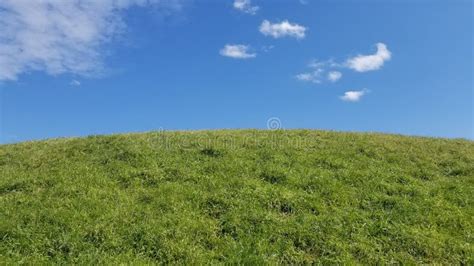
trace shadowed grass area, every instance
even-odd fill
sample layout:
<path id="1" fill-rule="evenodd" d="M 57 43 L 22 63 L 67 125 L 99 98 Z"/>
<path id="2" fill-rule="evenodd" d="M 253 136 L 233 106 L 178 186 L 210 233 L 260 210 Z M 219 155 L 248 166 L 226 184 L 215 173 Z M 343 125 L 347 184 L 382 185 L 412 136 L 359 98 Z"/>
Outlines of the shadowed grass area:
<path id="1" fill-rule="evenodd" d="M 0 261 L 7 263 L 127 263 L 138 264 L 159 262 L 170 263 L 232 263 L 251 264 L 274 263 L 341 263 L 382 264 L 395 263 L 474 264 L 474 242 L 474 141 L 395 136 L 391 135 L 344 133 L 301 130 L 279 131 L 230 130 L 226 131 L 166 132 L 51 140 L 0 146 Z"/>

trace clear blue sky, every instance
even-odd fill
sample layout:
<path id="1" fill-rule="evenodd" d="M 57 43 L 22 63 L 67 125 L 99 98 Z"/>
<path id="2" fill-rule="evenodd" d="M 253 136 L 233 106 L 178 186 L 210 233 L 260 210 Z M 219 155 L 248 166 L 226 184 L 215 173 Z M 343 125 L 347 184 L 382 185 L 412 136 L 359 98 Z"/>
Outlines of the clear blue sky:
<path id="1" fill-rule="evenodd" d="M 160 3 L 125 0 L 131 2 L 120 7 L 112 0 L 103 0 L 103 7 L 81 6 L 72 0 L 70 6 L 60 6 L 56 0 L 48 0 L 49 7 L 29 5 L 26 0 L 5 0 L 0 6 L 0 102 L 1 106 L 0 143 L 7 143 L 48 138 L 156 130 L 160 128 L 172 130 L 238 128 L 266 128 L 269 117 L 279 117 L 284 128 L 302 128 L 356 131 L 370 131 L 429 136 L 474 138 L 473 111 L 473 1 L 401 1 L 243 1 L 235 7 L 233 1 L 171 1 Z M 338 72 L 334 78 L 329 80 L 329 72 Z M 377 43 L 385 47 L 377 53 Z M 270 22 L 265 29 L 264 21 Z"/>

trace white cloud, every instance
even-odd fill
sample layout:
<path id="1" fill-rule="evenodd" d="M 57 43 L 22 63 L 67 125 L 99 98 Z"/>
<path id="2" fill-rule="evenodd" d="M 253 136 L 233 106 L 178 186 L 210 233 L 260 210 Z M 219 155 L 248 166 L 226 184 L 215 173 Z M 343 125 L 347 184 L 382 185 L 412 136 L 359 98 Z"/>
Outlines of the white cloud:
<path id="1" fill-rule="evenodd" d="M 252 6 L 251 1 L 252 0 L 234 0 L 233 7 L 238 10 L 248 14 L 255 15 L 258 10 L 259 10 L 259 6 Z"/>
<path id="2" fill-rule="evenodd" d="M 355 91 L 349 91 L 345 92 L 343 96 L 340 97 L 341 100 L 351 102 L 358 102 L 366 93 L 367 95 L 368 90 L 364 89 L 365 90 Z"/>
<path id="3" fill-rule="evenodd" d="M 81 82 L 77 80 L 72 80 L 70 83 L 71 86 L 80 86 L 81 84 Z"/>
<path id="4" fill-rule="evenodd" d="M 259 28 L 260 32 L 266 36 L 271 36 L 275 38 L 288 37 L 293 37 L 299 39 L 305 38 L 305 33 L 307 29 L 303 26 L 299 25 L 295 23 L 293 24 L 286 20 L 280 23 L 272 23 L 268 20 L 264 20 Z"/>
<path id="5" fill-rule="evenodd" d="M 338 68 L 341 66 L 332 59 L 331 59 L 324 61 L 316 60 L 312 60 L 308 65 L 308 67 L 313 68 L 320 68 L 324 69 L 333 68 Z"/>
<path id="6" fill-rule="evenodd" d="M 99 74 L 103 69 L 103 61 L 104 54 L 100 47 L 124 31 L 125 24 L 121 17 L 121 11 L 132 6 L 144 6 L 158 3 L 162 7 L 160 0 L 43 0 L 0 0 L 0 80 L 16 80 L 20 74 L 32 71 L 43 71 L 49 74 L 54 75 L 65 73 L 70 73 L 87 76 Z M 170 0 L 164 2 L 167 8 L 179 8 L 178 0 Z"/>
<path id="7" fill-rule="evenodd" d="M 261 50 L 264 52 L 269 52 L 276 47 L 273 45 L 265 45 L 263 46 L 262 46 Z"/>
<path id="8" fill-rule="evenodd" d="M 313 79 L 313 73 L 303 73 L 296 75 L 296 77 L 298 80 L 305 81 L 312 81 Z"/>
<path id="9" fill-rule="evenodd" d="M 370 55 L 359 55 L 353 58 L 349 58 L 346 62 L 346 66 L 358 72 L 363 72 L 377 70 L 383 66 L 385 62 L 391 59 L 391 53 L 387 47 L 384 43 L 377 43 L 377 53 Z"/>
<path id="10" fill-rule="evenodd" d="M 377 43 L 377 52 L 372 55 L 360 55 L 347 59 L 344 63 L 337 62 L 331 59 L 325 61 L 313 60 L 307 66 L 313 70 L 296 75 L 296 79 L 307 82 L 311 82 L 319 84 L 326 80 L 332 82 L 336 82 L 340 80 L 343 75 L 341 71 L 347 68 L 352 69 L 358 72 L 365 72 L 379 69 L 383 66 L 385 62 L 391 59 L 391 53 L 384 43 Z M 347 101 L 358 101 L 367 91 L 350 91 L 340 98 Z"/>
<path id="11" fill-rule="evenodd" d="M 252 53 L 250 52 L 250 48 L 248 45 L 234 44 L 226 44 L 225 47 L 220 50 L 220 54 L 223 56 L 239 59 L 245 59 L 252 58 L 256 57 L 256 53 Z"/>
<path id="12" fill-rule="evenodd" d="M 323 69 L 315 69 L 314 71 L 303 73 L 296 75 L 296 79 L 306 82 L 310 82 L 318 84 L 322 82 L 321 79 L 322 75 L 324 71 Z"/>
<path id="13" fill-rule="evenodd" d="M 330 73 L 329 71 L 327 78 L 332 82 L 337 82 L 340 78 L 341 80 L 342 74 L 342 73 L 338 71 L 331 71 Z"/>
<path id="14" fill-rule="evenodd" d="M 333 71 L 327 72 L 329 67 L 336 67 L 336 63 L 333 62 L 333 60 L 323 61 L 312 60 L 308 65 L 309 68 L 311 68 L 311 71 L 303 73 L 296 75 L 296 78 L 301 81 L 312 82 L 318 84 L 322 83 L 326 79 L 330 81 L 335 82 L 342 78 L 342 73 L 338 71 Z"/>

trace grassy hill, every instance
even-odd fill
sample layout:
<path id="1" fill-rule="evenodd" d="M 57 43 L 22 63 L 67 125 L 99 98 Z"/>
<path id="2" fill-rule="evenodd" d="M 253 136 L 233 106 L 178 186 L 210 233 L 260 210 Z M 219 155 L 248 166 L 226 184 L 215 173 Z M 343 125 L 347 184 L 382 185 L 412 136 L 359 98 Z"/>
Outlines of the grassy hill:
<path id="1" fill-rule="evenodd" d="M 382 264 L 395 263 L 474 264 L 474 141 L 397 136 L 393 135 L 344 133 L 300 130 L 288 131 L 240 131 L 163 132 L 52 140 L 0 146 L 0 261 L 4 263 L 129 263 L 138 264 L 159 262 L 180 263 L 241 263 L 246 264 L 279 263 L 341 263 Z"/>

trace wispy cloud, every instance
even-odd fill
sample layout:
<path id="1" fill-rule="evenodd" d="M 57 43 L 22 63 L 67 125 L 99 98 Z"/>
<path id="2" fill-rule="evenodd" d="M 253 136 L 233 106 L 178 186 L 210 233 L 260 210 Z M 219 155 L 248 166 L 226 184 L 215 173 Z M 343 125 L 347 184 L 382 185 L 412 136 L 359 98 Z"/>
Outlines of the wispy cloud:
<path id="1" fill-rule="evenodd" d="M 75 79 L 71 81 L 70 84 L 72 86 L 80 86 L 81 84 L 81 82 L 77 80 L 75 80 Z"/>
<path id="2" fill-rule="evenodd" d="M 342 77 L 342 73 L 338 71 L 332 71 L 330 72 L 329 72 L 327 77 L 329 81 L 333 82 L 337 82 Z"/>
<path id="3" fill-rule="evenodd" d="M 353 58 L 349 58 L 346 62 L 346 66 L 358 72 L 364 72 L 376 70 L 380 69 L 384 64 L 387 61 L 391 59 L 391 53 L 387 47 L 384 43 L 377 43 L 376 45 L 377 49 L 376 53 L 371 55 L 359 55 Z"/>
<path id="4" fill-rule="evenodd" d="M 296 79 L 300 80 L 301 81 L 310 82 L 318 84 L 322 82 L 321 79 L 322 73 L 323 71 L 319 69 L 317 69 L 311 72 L 301 73 L 297 75 L 296 74 Z"/>
<path id="5" fill-rule="evenodd" d="M 229 57 L 237 59 L 247 59 L 256 57 L 257 54 L 250 51 L 251 50 L 250 46 L 246 45 L 238 44 L 226 44 L 225 47 L 220 50 L 220 54 L 223 56 Z"/>
<path id="6" fill-rule="evenodd" d="M 252 6 L 251 0 L 234 0 L 233 7 L 238 10 L 245 13 L 253 15 L 255 15 L 259 9 L 259 6 Z"/>
<path id="7" fill-rule="evenodd" d="M 261 47 L 261 50 L 264 52 L 269 52 L 275 48 L 275 46 L 273 45 L 265 45 Z"/>
<path id="8" fill-rule="evenodd" d="M 302 39 L 306 37 L 305 33 L 307 29 L 306 27 L 299 25 L 295 23 L 290 23 L 287 19 L 279 23 L 272 23 L 268 20 L 264 20 L 260 26 L 259 30 L 263 35 L 268 36 L 275 38 L 289 37 L 293 37 L 297 39 Z"/>
<path id="9" fill-rule="evenodd" d="M 327 80 L 331 82 L 338 82 L 342 77 L 344 73 L 340 72 L 344 69 L 351 69 L 357 72 L 362 72 L 378 70 L 383 66 L 385 62 L 391 59 L 391 53 L 384 43 L 377 43 L 377 53 L 370 55 L 358 55 L 358 56 L 349 58 L 341 63 L 342 62 L 336 62 L 332 59 L 325 61 L 314 60 L 307 66 L 315 70 L 308 72 L 299 74 L 296 76 L 298 80 L 316 83 L 322 83 L 323 79 L 323 74 L 326 75 Z"/>
<path id="10" fill-rule="evenodd" d="M 361 98 L 369 92 L 367 89 L 362 89 L 364 90 L 354 91 L 346 91 L 343 96 L 340 97 L 341 100 L 351 102 L 357 102 L 361 100 Z"/>
<path id="11" fill-rule="evenodd" d="M 310 82 L 318 84 L 322 83 L 326 79 L 335 82 L 342 77 L 342 73 L 337 71 L 331 71 L 327 74 L 327 69 L 332 67 L 336 67 L 336 64 L 331 60 L 326 61 L 322 61 L 312 60 L 308 65 L 309 71 L 296 75 L 296 79 L 306 82 Z"/>
<path id="12" fill-rule="evenodd" d="M 180 8 L 178 0 L 161 1 L 157 0 L 69 0 L 65 1 L 51 0 L 32 1 L 28 0 L 0 0 L 0 80 L 16 80 L 20 74 L 32 71 L 43 71 L 49 74 L 54 75 L 65 73 L 72 73 L 87 76 L 98 75 L 103 69 L 103 60 L 104 54 L 101 50 L 102 45 L 124 31 L 125 24 L 121 16 L 121 11 L 133 6 L 159 5 L 160 7 L 175 8 Z"/>

